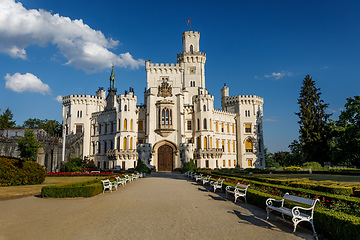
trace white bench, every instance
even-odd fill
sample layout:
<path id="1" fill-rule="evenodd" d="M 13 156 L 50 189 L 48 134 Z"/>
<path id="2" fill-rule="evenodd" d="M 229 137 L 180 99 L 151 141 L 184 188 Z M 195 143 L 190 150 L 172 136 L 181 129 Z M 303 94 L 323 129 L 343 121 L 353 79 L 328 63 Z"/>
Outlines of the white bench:
<path id="1" fill-rule="evenodd" d="M 124 188 L 124 186 L 126 183 L 126 182 L 125 178 L 121 178 L 118 176 L 114 178 L 116 179 L 116 180 L 115 184 L 116 182 L 117 186 L 122 185 Z"/>
<path id="2" fill-rule="evenodd" d="M 211 176 L 209 175 L 207 175 L 207 177 L 202 178 L 202 181 L 203 185 L 208 184 L 210 184 L 210 180 Z"/>
<path id="3" fill-rule="evenodd" d="M 202 178 L 203 174 L 200 174 L 195 177 L 196 183 L 198 181 L 202 181 L 203 177 Z"/>
<path id="4" fill-rule="evenodd" d="M 271 198 L 267 198 L 266 203 L 267 219 L 269 219 L 269 213 L 272 211 L 277 211 L 281 213 L 284 220 L 285 220 L 284 215 L 284 214 L 289 216 L 292 217 L 292 221 L 294 224 L 294 228 L 293 232 L 297 231 L 296 230 L 297 225 L 302 221 L 307 221 L 311 223 L 313 230 L 315 238 L 318 239 L 314 226 L 313 221 L 313 217 L 314 209 L 316 204 L 319 199 L 309 199 L 291 195 L 288 194 L 290 193 L 286 193 L 283 198 L 284 199 L 278 200 Z M 284 207 L 285 200 L 288 200 L 294 202 L 299 203 L 310 206 L 309 208 L 299 207 L 301 206 L 296 206 L 291 209 Z M 281 203 L 281 206 L 275 207 L 272 203 L 277 202 Z M 307 214 L 309 213 L 310 215 Z"/>
<path id="5" fill-rule="evenodd" d="M 107 180 L 101 180 L 103 185 L 103 194 L 107 188 L 108 189 L 112 192 L 112 188 L 115 187 L 117 191 L 117 185 L 112 183 L 109 179 L 105 179 Z"/>
<path id="6" fill-rule="evenodd" d="M 233 202 L 236 202 L 238 197 L 244 197 L 246 204 L 247 202 L 246 196 L 247 190 L 250 185 L 246 185 L 238 183 L 237 184 L 235 187 L 230 186 L 226 186 L 225 191 L 226 189 L 226 198 L 228 194 L 229 193 L 234 194 L 235 201 Z"/>
<path id="7" fill-rule="evenodd" d="M 222 191 L 222 186 L 224 179 L 219 178 L 217 181 L 212 181 L 210 182 L 210 186 L 213 187 L 215 193 L 216 189 L 221 189 Z"/>

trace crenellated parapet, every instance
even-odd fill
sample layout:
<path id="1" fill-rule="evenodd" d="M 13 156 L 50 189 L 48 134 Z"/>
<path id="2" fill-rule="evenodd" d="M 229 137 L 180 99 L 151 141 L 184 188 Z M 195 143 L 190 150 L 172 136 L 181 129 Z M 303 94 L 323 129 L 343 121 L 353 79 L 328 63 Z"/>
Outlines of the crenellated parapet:
<path id="1" fill-rule="evenodd" d="M 164 74 L 175 74 L 183 72 L 184 69 L 183 68 L 182 64 L 176 63 L 178 64 L 170 63 L 172 64 L 166 63 L 151 63 L 150 61 L 146 61 L 145 64 L 145 66 L 146 72 Z"/>
<path id="2" fill-rule="evenodd" d="M 236 95 L 238 96 L 227 97 L 224 99 L 225 103 L 225 105 L 234 105 L 238 104 L 243 105 L 262 105 L 263 103 L 263 98 L 260 97 L 255 95 Z"/>
<path id="3" fill-rule="evenodd" d="M 104 98 L 96 96 L 90 95 L 69 95 L 62 98 L 62 103 L 63 105 L 76 104 L 82 104 L 99 105 L 104 106 L 106 105 L 106 101 Z"/>
<path id="4" fill-rule="evenodd" d="M 214 109 L 213 112 L 214 116 L 216 113 L 216 115 L 225 116 L 223 117 L 227 116 L 232 117 L 236 117 L 236 114 L 234 113 L 229 112 L 217 109 Z"/>

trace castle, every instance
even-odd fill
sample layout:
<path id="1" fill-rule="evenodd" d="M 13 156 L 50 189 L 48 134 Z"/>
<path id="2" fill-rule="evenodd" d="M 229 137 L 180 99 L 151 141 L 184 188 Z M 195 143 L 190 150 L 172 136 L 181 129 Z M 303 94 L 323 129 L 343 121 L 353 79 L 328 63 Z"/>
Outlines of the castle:
<path id="1" fill-rule="evenodd" d="M 137 97 L 131 88 L 123 94 L 118 95 L 115 86 L 115 76 L 113 67 L 110 78 L 110 85 L 107 95 L 103 88 L 99 88 L 95 96 L 89 95 L 70 95 L 62 98 L 63 112 L 64 140 L 69 138 L 74 139 L 71 152 L 73 157 L 86 157 L 94 161 L 98 168 L 107 169 L 119 166 L 123 169 L 134 168 L 139 158 L 148 166 L 158 171 L 170 171 L 182 167 L 183 163 L 193 158 L 198 168 L 235 168 L 237 165 L 242 168 L 265 168 L 262 120 L 263 112 L 263 98 L 252 95 L 229 96 L 229 89 L 225 84 L 221 91 L 221 110 L 214 109 L 214 97 L 209 94 L 205 86 L 205 70 L 206 54 L 200 51 L 199 41 L 200 33 L 196 31 L 187 31 L 182 34 L 183 51 L 177 55 L 177 64 L 169 64 L 145 62 L 147 84 L 144 94 L 144 105 L 137 105 Z"/>

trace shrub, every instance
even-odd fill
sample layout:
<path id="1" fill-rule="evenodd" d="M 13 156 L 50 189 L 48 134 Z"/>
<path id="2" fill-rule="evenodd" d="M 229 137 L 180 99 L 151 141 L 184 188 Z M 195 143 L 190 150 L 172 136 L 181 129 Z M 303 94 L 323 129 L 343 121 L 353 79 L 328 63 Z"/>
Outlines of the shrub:
<path id="1" fill-rule="evenodd" d="M 44 186 L 41 191 L 41 197 L 61 198 L 74 197 L 91 197 L 101 193 L 103 191 L 103 187 L 101 182 L 99 178 L 91 181 L 85 181 L 73 183 L 54 185 L 48 186 Z"/>
<path id="2" fill-rule="evenodd" d="M 284 167 L 284 170 L 287 171 L 300 171 L 301 169 L 301 167 L 294 166 L 290 166 L 288 167 Z"/>
<path id="3" fill-rule="evenodd" d="M 181 169 L 181 173 L 186 173 L 184 172 L 192 171 L 190 172 L 196 171 L 197 168 L 193 159 L 189 159 L 191 160 L 188 162 L 186 162 L 184 163 L 182 168 Z"/>
<path id="4" fill-rule="evenodd" d="M 149 169 L 143 161 L 139 158 L 137 164 L 136 168 L 135 169 L 136 171 L 144 173 L 149 174 L 151 173 L 151 169 Z"/>
<path id="5" fill-rule="evenodd" d="M 304 168 L 317 169 L 321 169 L 322 167 L 320 163 L 318 162 L 305 162 L 303 165 Z"/>
<path id="6" fill-rule="evenodd" d="M 18 159 L 14 158 L 0 157 L 0 186 L 23 185 L 39 184 L 45 181 L 46 173 L 44 167 L 35 162 L 31 160 L 25 161 Z"/>

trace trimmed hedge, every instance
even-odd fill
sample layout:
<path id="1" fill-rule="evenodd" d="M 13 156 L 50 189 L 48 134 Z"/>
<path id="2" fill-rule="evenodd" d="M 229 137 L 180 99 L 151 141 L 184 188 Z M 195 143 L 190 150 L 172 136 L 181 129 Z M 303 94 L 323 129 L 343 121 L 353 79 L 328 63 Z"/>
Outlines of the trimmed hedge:
<path id="1" fill-rule="evenodd" d="M 4 157 L 0 157 L 0 186 L 26 185 L 39 184 L 45 182 L 46 172 L 43 166 L 42 166 L 36 162 L 31 160 L 23 161 L 19 159 L 13 158 Z"/>
<path id="2" fill-rule="evenodd" d="M 343 213 L 325 209 L 317 204 L 314 211 L 314 223 L 316 231 L 327 239 L 332 240 L 336 240 L 340 239 L 345 240 L 360 240 L 360 218 L 356 217 Z M 266 200 L 269 198 L 282 199 L 282 197 L 272 195 L 267 193 L 263 193 L 250 188 L 249 188 L 247 192 L 247 202 L 262 208 L 266 210 Z M 312 231 L 311 225 L 301 223 L 302 226 Z M 223 191 L 227 185 L 234 185 L 224 182 Z M 289 207 L 296 205 L 289 203 Z"/>
<path id="3" fill-rule="evenodd" d="M 103 188 L 102 184 L 100 180 L 103 179 L 102 177 L 101 179 L 97 179 L 89 181 L 85 181 L 73 183 L 55 185 L 47 186 L 42 187 L 41 193 L 41 197 L 50 198 L 63 198 L 86 197 L 91 197 L 96 195 L 102 193 L 103 189 Z"/>

